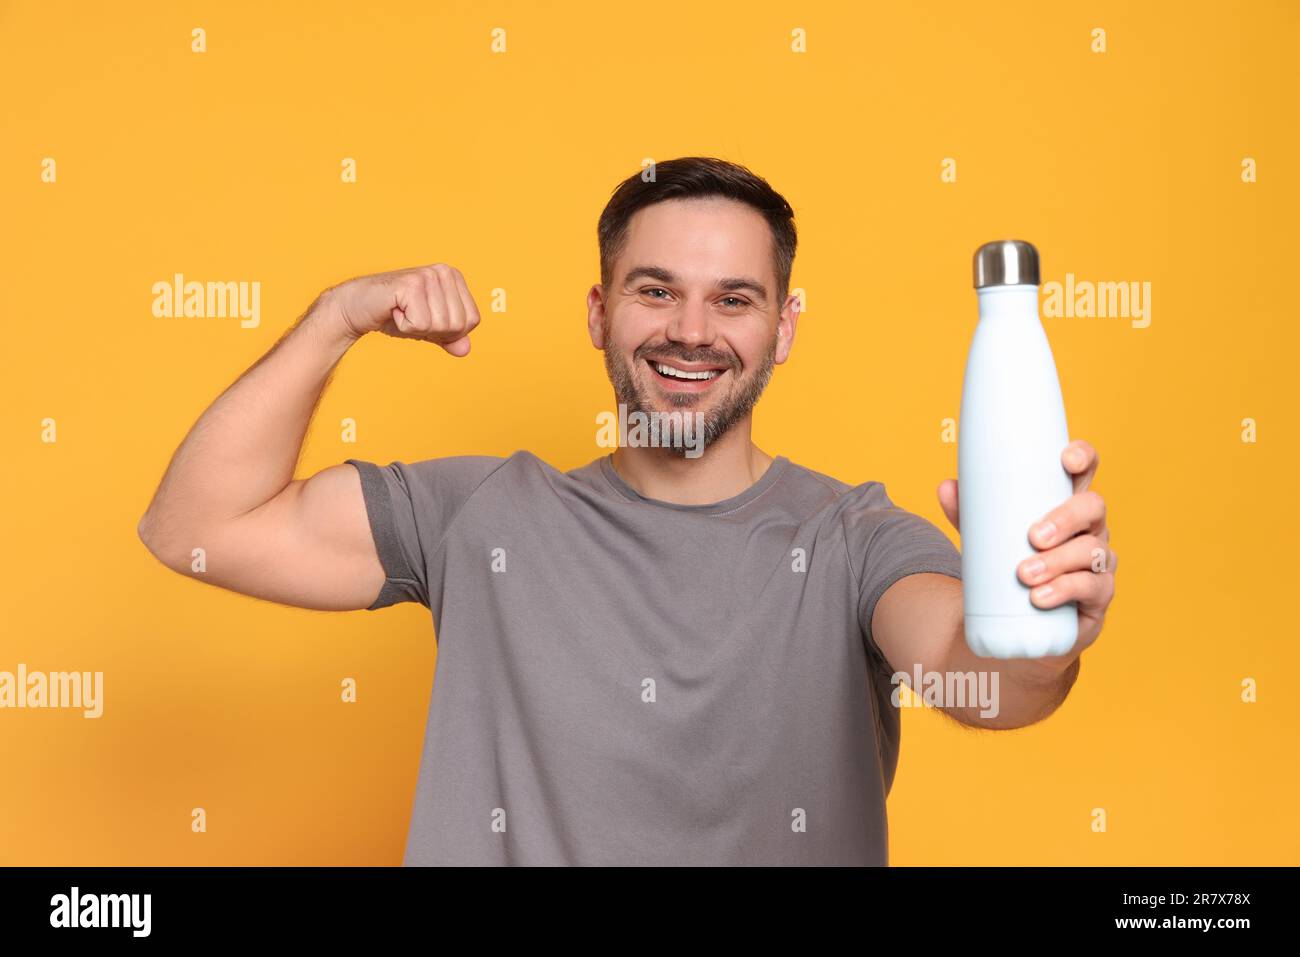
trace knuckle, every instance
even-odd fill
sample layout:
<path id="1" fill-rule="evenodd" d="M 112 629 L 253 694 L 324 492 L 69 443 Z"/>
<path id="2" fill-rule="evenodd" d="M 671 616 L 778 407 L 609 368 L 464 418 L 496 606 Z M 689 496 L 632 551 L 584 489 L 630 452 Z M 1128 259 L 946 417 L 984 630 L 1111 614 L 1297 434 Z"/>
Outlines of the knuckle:
<path id="1" fill-rule="evenodd" d="M 1074 586 L 1068 576 L 1058 576 L 1056 579 L 1036 585 L 1031 592 L 1031 598 L 1038 605 L 1050 606 L 1060 602 L 1068 601 L 1074 596 Z M 1050 592 L 1045 593 L 1041 590 L 1050 584 Z"/>
<path id="2" fill-rule="evenodd" d="M 1104 574 L 1110 570 L 1110 556 L 1104 544 L 1098 544 L 1089 546 L 1087 568 L 1095 574 Z"/>

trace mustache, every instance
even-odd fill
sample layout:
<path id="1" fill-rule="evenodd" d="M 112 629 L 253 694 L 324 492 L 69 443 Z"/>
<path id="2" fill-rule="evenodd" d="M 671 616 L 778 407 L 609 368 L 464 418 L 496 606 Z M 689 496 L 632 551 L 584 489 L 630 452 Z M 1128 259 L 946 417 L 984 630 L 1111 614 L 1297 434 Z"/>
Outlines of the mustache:
<path id="1" fill-rule="evenodd" d="M 682 349 L 669 346 L 661 347 L 641 347 L 634 351 L 633 359 L 644 359 L 651 355 L 663 360 L 676 359 L 686 363 L 713 364 L 724 365 L 730 368 L 735 368 L 737 363 L 734 355 L 711 351 L 696 352 L 692 353 Z"/>

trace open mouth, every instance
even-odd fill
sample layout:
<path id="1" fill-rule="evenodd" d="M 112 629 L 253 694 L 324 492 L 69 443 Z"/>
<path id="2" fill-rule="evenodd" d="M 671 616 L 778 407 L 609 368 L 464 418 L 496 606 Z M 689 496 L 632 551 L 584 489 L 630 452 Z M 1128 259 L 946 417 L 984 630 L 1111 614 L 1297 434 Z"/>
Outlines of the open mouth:
<path id="1" fill-rule="evenodd" d="M 702 391 L 710 387 L 714 381 L 727 371 L 726 367 L 705 364 L 685 363 L 673 363 L 652 359 L 646 359 L 647 364 L 658 380 L 666 387 L 674 391 Z"/>

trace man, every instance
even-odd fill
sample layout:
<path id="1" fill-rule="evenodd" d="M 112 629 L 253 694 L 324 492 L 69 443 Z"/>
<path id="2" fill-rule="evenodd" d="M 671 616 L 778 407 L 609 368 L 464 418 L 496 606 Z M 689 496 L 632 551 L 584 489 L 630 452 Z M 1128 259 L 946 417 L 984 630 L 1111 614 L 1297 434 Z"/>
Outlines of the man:
<path id="1" fill-rule="evenodd" d="M 445 264 L 354 279 L 325 291 L 286 336 L 205 411 L 176 453 L 140 526 L 142 540 L 163 563 L 188 575 L 192 547 L 208 550 L 207 582 L 265 599 L 312 609 L 376 609 L 411 600 L 431 608 L 439 650 L 405 864 L 886 864 L 886 799 L 898 758 L 899 714 L 890 702 L 894 673 L 997 670 L 1002 681 L 996 719 L 974 705 L 946 709 L 958 721 L 988 727 L 1021 727 L 1051 714 L 1074 683 L 1080 653 L 1097 637 L 1114 588 L 1102 498 L 1086 489 L 1098 462 L 1089 444 L 1075 441 L 1062 454 L 1078 492 L 1045 517 L 1055 536 L 1034 535 L 1021 580 L 1053 589 L 1039 607 L 1078 601 L 1081 637 L 1070 655 L 1006 662 L 975 658 L 964 641 L 959 553 L 936 526 L 893 505 L 879 481 L 852 486 L 760 450 L 751 440 L 751 412 L 773 369 L 790 357 L 800 304 L 788 291 L 796 241 L 792 210 L 764 180 L 729 162 L 695 157 L 660 163 L 651 182 L 634 175 L 618 187 L 600 218 L 601 282 L 588 292 L 588 329 L 628 415 L 680 413 L 703 428 L 703 455 L 687 446 L 626 446 L 566 473 L 525 452 L 380 465 L 352 459 L 301 480 L 292 475 L 310 418 L 332 368 L 358 339 L 375 332 L 436 343 L 454 357 L 466 357 L 479 314 L 462 273 Z M 955 526 L 959 518 L 956 482 L 939 486 L 940 503 Z M 1095 548 L 1109 556 L 1105 573 L 1092 570 Z"/>

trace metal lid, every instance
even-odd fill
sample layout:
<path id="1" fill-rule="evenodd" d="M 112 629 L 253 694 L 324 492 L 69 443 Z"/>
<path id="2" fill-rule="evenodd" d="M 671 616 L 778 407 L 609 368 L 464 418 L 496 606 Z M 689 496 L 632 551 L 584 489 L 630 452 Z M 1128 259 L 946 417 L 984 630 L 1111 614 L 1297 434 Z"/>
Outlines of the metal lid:
<path id="1" fill-rule="evenodd" d="M 1037 251 L 1030 243 L 1018 240 L 1003 240 L 984 244 L 975 251 L 973 267 L 975 288 L 1018 285 L 1039 285 L 1039 259 Z"/>

